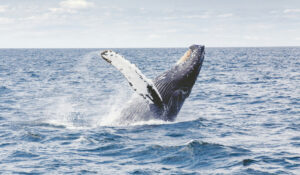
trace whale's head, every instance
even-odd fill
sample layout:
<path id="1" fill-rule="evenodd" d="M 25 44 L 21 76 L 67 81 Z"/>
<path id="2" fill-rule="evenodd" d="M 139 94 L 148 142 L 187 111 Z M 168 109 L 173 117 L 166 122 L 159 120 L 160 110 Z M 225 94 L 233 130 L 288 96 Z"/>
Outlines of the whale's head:
<path id="1" fill-rule="evenodd" d="M 205 52 L 205 47 L 201 45 L 192 45 L 186 52 L 178 61 L 174 67 L 168 71 L 165 72 L 159 76 L 154 80 L 155 85 L 157 88 L 167 109 L 164 115 L 165 119 L 170 121 L 174 120 L 182 106 L 186 98 L 189 96 L 196 81 L 199 73 L 201 69 L 204 58 Z"/>
<path id="2" fill-rule="evenodd" d="M 173 73 L 173 81 L 177 83 L 178 88 L 182 88 L 183 87 L 187 89 L 189 93 L 190 92 L 196 80 L 201 69 L 204 58 L 205 52 L 205 47 L 201 45 L 193 45 L 189 47 L 189 49 L 185 53 L 177 62 L 174 68 L 172 69 Z"/>

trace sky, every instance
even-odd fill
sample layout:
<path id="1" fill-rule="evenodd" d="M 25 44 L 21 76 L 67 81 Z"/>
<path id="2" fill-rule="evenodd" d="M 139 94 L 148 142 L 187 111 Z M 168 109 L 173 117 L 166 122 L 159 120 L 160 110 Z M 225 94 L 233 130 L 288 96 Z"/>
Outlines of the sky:
<path id="1" fill-rule="evenodd" d="M 268 46 L 300 46 L 300 0 L 50 0 L 0 0 L 0 48 L 106 48 L 181 47 L 187 47 L 192 44 L 202 44 L 208 47 L 245 47 Z"/>

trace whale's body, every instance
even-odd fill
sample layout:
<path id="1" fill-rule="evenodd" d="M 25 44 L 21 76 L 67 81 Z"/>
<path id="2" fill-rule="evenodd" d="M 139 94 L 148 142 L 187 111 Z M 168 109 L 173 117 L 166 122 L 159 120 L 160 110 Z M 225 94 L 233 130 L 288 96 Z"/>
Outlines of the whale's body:
<path id="1" fill-rule="evenodd" d="M 101 56 L 108 62 L 115 66 L 127 79 L 129 83 L 133 88 L 142 98 L 135 97 L 131 101 L 121 112 L 121 118 L 119 122 L 124 123 L 130 123 L 136 121 L 140 121 L 154 119 L 161 119 L 167 121 L 173 121 L 176 117 L 182 106 L 186 98 L 190 95 L 192 88 L 195 83 L 202 66 L 205 53 L 204 46 L 196 45 L 192 45 L 180 60 L 169 70 L 156 77 L 154 80 L 147 79 L 136 66 L 132 64 L 123 57 L 112 51 L 105 51 L 101 53 Z"/>

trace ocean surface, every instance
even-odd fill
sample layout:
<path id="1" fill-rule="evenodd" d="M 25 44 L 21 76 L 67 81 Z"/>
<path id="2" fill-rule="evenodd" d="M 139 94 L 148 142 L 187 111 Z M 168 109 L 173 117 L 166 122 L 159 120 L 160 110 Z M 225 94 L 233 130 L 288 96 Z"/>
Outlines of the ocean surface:
<path id="1" fill-rule="evenodd" d="M 185 102 L 175 122 L 166 122 L 158 120 L 121 125 L 116 124 L 120 110 L 134 94 L 124 77 L 113 67 L 99 57 L 99 52 L 105 49 L 0 49 L 0 174 L 171 174 L 234 174 L 238 175 L 249 174 L 300 174 L 300 47 L 278 48 L 206 48 L 206 56 L 199 76 L 190 96 Z M 111 49 L 120 53 L 133 63 L 137 65 L 148 78 L 153 78 L 171 67 L 186 52 L 184 48 L 160 48 L 156 49 Z"/>

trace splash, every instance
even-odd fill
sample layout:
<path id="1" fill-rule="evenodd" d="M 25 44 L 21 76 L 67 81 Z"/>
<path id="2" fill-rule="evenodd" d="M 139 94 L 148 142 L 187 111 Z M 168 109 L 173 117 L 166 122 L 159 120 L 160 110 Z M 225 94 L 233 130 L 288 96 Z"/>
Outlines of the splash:
<path id="1" fill-rule="evenodd" d="M 88 53 L 82 57 L 77 59 L 76 65 L 72 69 L 73 74 L 68 75 L 71 77 L 64 77 L 64 79 L 59 85 L 61 90 L 60 94 L 50 98 L 45 99 L 49 105 L 44 112 L 46 117 L 46 122 L 53 125 L 63 126 L 70 129 L 82 129 L 103 126 L 113 126 L 136 125 L 157 125 L 171 123 L 160 120 L 155 120 L 131 122 L 121 121 L 121 112 L 129 103 L 137 97 L 142 98 L 135 93 L 133 93 L 125 80 L 122 82 L 115 82 L 112 79 L 111 84 L 106 84 L 109 88 L 109 92 L 106 92 L 107 88 L 98 88 L 94 84 L 94 82 L 99 81 L 99 87 L 102 87 L 105 83 L 101 81 L 97 74 L 93 74 L 89 72 L 101 71 L 104 65 L 98 51 L 94 51 L 89 53 Z M 73 82 L 73 80 L 77 82 L 77 84 L 67 83 L 69 82 Z"/>
<path id="2" fill-rule="evenodd" d="M 114 85 L 114 87 L 113 87 L 116 93 L 112 95 L 110 95 L 107 99 L 102 105 L 98 111 L 99 116 L 98 117 L 97 126 L 114 126 L 118 125 L 118 122 L 121 116 L 121 112 L 125 105 L 126 105 L 128 97 L 130 97 L 128 94 L 127 90 L 123 89 L 125 88 L 120 86 L 122 85 Z"/>
<path id="3" fill-rule="evenodd" d="M 48 99 L 52 105 L 50 105 L 46 111 L 46 115 L 45 113 L 46 118 L 45 122 L 55 126 L 63 126 L 69 129 L 76 129 L 80 128 L 83 129 L 89 127 L 89 122 L 85 116 L 85 114 L 80 111 L 81 110 L 76 109 L 76 103 L 73 103 L 68 96 L 63 96 L 61 97 L 57 97 L 50 99 Z"/>

